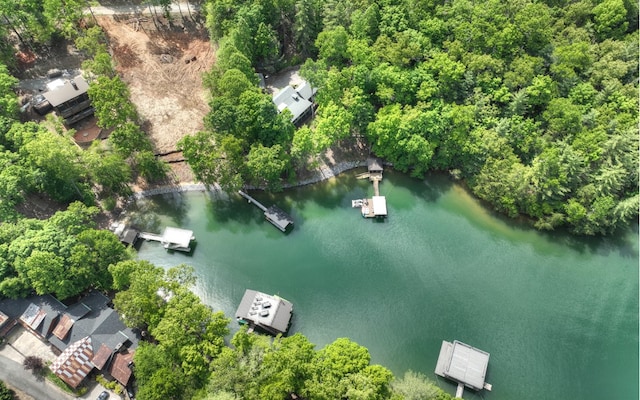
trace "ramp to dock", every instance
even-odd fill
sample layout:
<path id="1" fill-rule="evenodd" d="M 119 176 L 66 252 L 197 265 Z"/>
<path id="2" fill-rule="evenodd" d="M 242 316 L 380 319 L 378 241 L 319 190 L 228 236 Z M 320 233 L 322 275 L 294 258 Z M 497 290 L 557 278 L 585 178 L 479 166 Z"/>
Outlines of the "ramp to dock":
<path id="1" fill-rule="evenodd" d="M 163 240 L 163 236 L 161 235 L 156 234 L 147 232 L 140 232 L 139 235 L 139 237 L 145 240 L 151 241 L 155 241 L 160 242 Z"/>
<path id="2" fill-rule="evenodd" d="M 264 212 L 268 211 L 267 210 L 267 208 L 259 202 L 252 197 L 246 193 L 240 190 L 239 189 L 239 194 L 250 202 L 254 204 Z"/>

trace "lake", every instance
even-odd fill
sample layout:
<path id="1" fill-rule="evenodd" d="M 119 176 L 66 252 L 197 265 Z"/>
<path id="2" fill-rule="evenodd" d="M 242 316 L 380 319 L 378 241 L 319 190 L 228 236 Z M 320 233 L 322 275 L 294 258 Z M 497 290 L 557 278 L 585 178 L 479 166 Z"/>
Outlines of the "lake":
<path id="1" fill-rule="evenodd" d="M 368 348 L 374 362 L 388 367 L 399 377 L 411 368 L 435 380 L 447 391 L 455 394 L 455 385 L 433 374 L 442 340 L 458 340 L 491 353 L 486 382 L 493 384 L 493 392 L 465 392 L 465 399 L 638 399 L 638 323 L 638 224 L 610 238 L 577 238 L 564 233 L 543 233 L 492 213 L 447 176 L 435 174 L 420 181 L 392 171 L 386 172 L 379 191 L 386 196 L 389 216 L 383 223 L 361 218 L 360 210 L 351 208 L 351 200 L 371 196 L 374 190 L 368 181 L 355 179 L 356 170 L 318 184 L 293 189 L 274 195 L 258 192 L 249 192 L 267 206 L 275 204 L 292 214 L 296 228 L 285 235 L 265 220 L 261 211 L 238 196 L 227 197 L 224 193 L 192 192 L 155 196 L 142 203 L 134 219 L 146 223 L 147 229 L 161 232 L 165 225 L 194 230 L 198 243 L 192 255 L 166 252 L 158 242 L 143 242 L 138 256 L 164 268 L 184 263 L 194 266 L 198 279 L 195 289 L 204 302 L 232 317 L 246 288 L 282 296 L 295 304 L 291 332 L 302 332 L 319 348 L 345 336 Z"/>

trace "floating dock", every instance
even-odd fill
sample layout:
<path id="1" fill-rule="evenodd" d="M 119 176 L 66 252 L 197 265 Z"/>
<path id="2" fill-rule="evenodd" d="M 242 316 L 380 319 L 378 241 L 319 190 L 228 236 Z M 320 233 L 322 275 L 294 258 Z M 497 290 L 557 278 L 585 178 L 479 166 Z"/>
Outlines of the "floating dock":
<path id="1" fill-rule="evenodd" d="M 285 212 L 276 206 L 274 205 L 268 208 L 263 205 L 255 199 L 243 191 L 239 190 L 239 194 L 243 197 L 248 200 L 249 203 L 252 203 L 262 210 L 267 220 L 283 232 L 293 228 L 294 222 L 292 218 Z"/>
<path id="2" fill-rule="evenodd" d="M 485 382 L 486 375 L 490 354 L 482 350 L 478 349 L 456 340 L 452 343 L 443 340 L 435 370 L 437 375 L 454 381 L 458 383 L 456 394 L 456 398 L 462 398 L 464 386 L 477 391 L 484 389 L 491 391 L 492 385 Z"/>
<path id="3" fill-rule="evenodd" d="M 352 200 L 352 208 L 361 208 L 361 213 L 364 218 L 383 218 L 387 216 L 386 197 L 379 194 L 379 184 L 382 179 L 383 169 L 382 164 L 379 159 L 369 158 L 367 161 L 368 172 L 363 173 L 356 175 L 357 179 L 369 179 L 373 184 L 374 194 L 373 198 Z"/>
<path id="4" fill-rule="evenodd" d="M 175 250 L 185 252 L 191 252 L 191 242 L 195 240 L 194 231 L 171 227 L 166 227 L 162 235 L 146 232 L 140 232 L 138 236 L 144 240 L 153 241 L 157 241 L 161 243 L 166 250 Z"/>

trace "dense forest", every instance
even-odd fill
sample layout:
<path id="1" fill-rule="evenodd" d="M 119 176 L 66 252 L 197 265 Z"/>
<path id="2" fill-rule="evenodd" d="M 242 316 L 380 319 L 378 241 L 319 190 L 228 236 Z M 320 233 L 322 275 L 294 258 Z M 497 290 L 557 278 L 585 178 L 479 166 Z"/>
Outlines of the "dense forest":
<path id="1" fill-rule="evenodd" d="M 218 47 L 216 64 L 203 79 L 211 95 L 205 130 L 184 138 L 179 144 L 198 179 L 230 190 L 250 185 L 277 190 L 331 147 L 365 142 L 373 153 L 419 179 L 429 170 L 448 171 L 494 208 L 512 217 L 525 216 L 539 229 L 566 227 L 578 234 L 607 234 L 638 216 L 638 4 L 627 0 L 533 1 L 299 0 L 207 0 L 201 6 L 212 41 Z M 195 280 L 189 267 L 181 266 L 167 271 L 135 258 L 111 232 L 97 229 L 95 218 L 100 208 L 108 210 L 131 193 L 130 182 L 140 177 L 149 181 L 162 179 L 168 167 L 157 160 L 123 80 L 116 74 L 104 33 L 89 20 L 80 25 L 85 0 L 0 0 L 0 169 L 0 297 L 51 293 L 64 301 L 91 287 L 115 293 L 114 304 L 127 325 L 149 333 L 134 357 L 139 399 L 283 399 L 295 396 L 312 399 L 450 399 L 423 375 L 411 372 L 397 378 L 385 367 L 372 364 L 369 350 L 343 337 L 319 350 L 301 333 L 273 339 L 239 330 L 227 344 L 229 318 L 208 308 L 189 289 Z M 55 117 L 39 123 L 21 121 L 16 87 L 14 45 L 38 49 L 61 39 L 73 41 L 86 58 L 82 70 L 93 75 L 89 91 L 100 127 L 113 130 L 110 138 L 80 151 Z M 270 74 L 301 63 L 300 73 L 318 89 L 316 117 L 307 125 L 295 127 L 287 112 L 279 113 L 270 96 L 259 89 L 256 72 Z M 44 196 L 66 207 L 47 219 L 25 218 L 19 208 L 32 196 Z M 165 8 L 171 1 L 159 0 L 142 3 Z"/>
<path id="2" fill-rule="evenodd" d="M 206 9 L 211 39 L 219 43 L 218 62 L 206 79 L 212 93 L 206 131 L 184 139 L 182 146 L 193 170 L 202 181 L 234 189 L 246 183 L 278 190 L 283 178 L 295 179 L 296 168 L 309 163 L 329 147 L 365 139 L 372 153 L 393 164 L 395 168 L 420 178 L 429 170 L 448 171 L 494 208 L 511 217 L 526 216 L 540 230 L 566 226 L 576 234 L 608 234 L 638 215 L 638 4 L 623 0 L 588 1 L 468 1 L 358 0 L 241 1 L 209 0 Z M 295 63 L 303 63 L 301 74 L 318 88 L 316 118 L 308 125 L 297 129 L 269 103 L 271 97 L 258 91 L 255 71 L 270 73 Z"/>

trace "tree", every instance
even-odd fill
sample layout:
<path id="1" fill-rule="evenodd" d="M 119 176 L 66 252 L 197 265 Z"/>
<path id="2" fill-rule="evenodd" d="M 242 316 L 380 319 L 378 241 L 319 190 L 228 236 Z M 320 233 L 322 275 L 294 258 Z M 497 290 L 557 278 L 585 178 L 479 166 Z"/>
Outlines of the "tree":
<path id="1" fill-rule="evenodd" d="M 99 127 L 107 129 L 123 125 L 128 122 L 136 121 L 137 115 L 135 108 L 129 100 L 129 90 L 125 83 L 117 76 L 110 78 L 106 76 L 99 76 L 95 81 L 91 82 L 88 90 L 88 94 L 95 110 L 95 114 L 98 119 L 97 123 Z"/>
<path id="2" fill-rule="evenodd" d="M 34 356 L 27 356 L 23 361 L 23 367 L 27 370 L 31 370 L 34 374 L 38 374 L 42 371 L 45 366 L 44 362 L 40 357 Z"/>
<path id="3" fill-rule="evenodd" d="M 347 51 L 348 35 L 346 29 L 342 26 L 338 26 L 333 29 L 329 30 L 326 29 L 320 32 L 315 42 L 315 46 L 319 49 L 319 56 L 326 61 L 329 66 L 342 66 L 347 58 Z"/>
<path id="4" fill-rule="evenodd" d="M 14 119 L 17 117 L 18 107 L 18 98 L 13 90 L 19 81 L 16 78 L 9 74 L 7 67 L 3 64 L 0 64 L 0 119 Z"/>
<path id="5" fill-rule="evenodd" d="M 15 392 L 7 387 L 6 384 L 2 381 L 0 381 L 0 400 L 16 400 L 17 398 Z"/>
<path id="6" fill-rule="evenodd" d="M 627 14 L 623 0 L 606 0 L 601 2 L 593 8 L 594 19 L 596 24 L 595 28 L 601 39 L 610 38 L 619 39 L 627 31 L 628 23 L 626 20 Z"/>
<path id="7" fill-rule="evenodd" d="M 138 269 L 129 274 L 129 278 L 130 284 L 128 290 L 121 291 L 117 293 L 114 299 L 114 305 L 122 317 L 123 321 L 127 326 L 132 327 L 144 328 L 148 326 L 155 327 L 161 320 L 164 311 L 165 301 L 158 293 L 159 289 L 164 285 L 164 270 L 147 263 L 140 264 Z"/>
<path id="8" fill-rule="evenodd" d="M 405 372 L 404 376 L 391 382 L 392 392 L 397 395 L 406 400 L 446 400 L 451 399 L 451 396 L 438 387 L 435 383 L 429 380 L 425 375 L 408 370 L 410 371 Z"/>
<path id="9" fill-rule="evenodd" d="M 285 154 L 281 146 L 278 143 L 270 147 L 266 147 L 259 143 L 252 147 L 248 155 L 246 164 L 248 171 L 249 184 L 260 187 L 265 186 L 271 190 L 282 190 L 282 185 L 279 179 L 285 171 L 289 163 Z"/>

